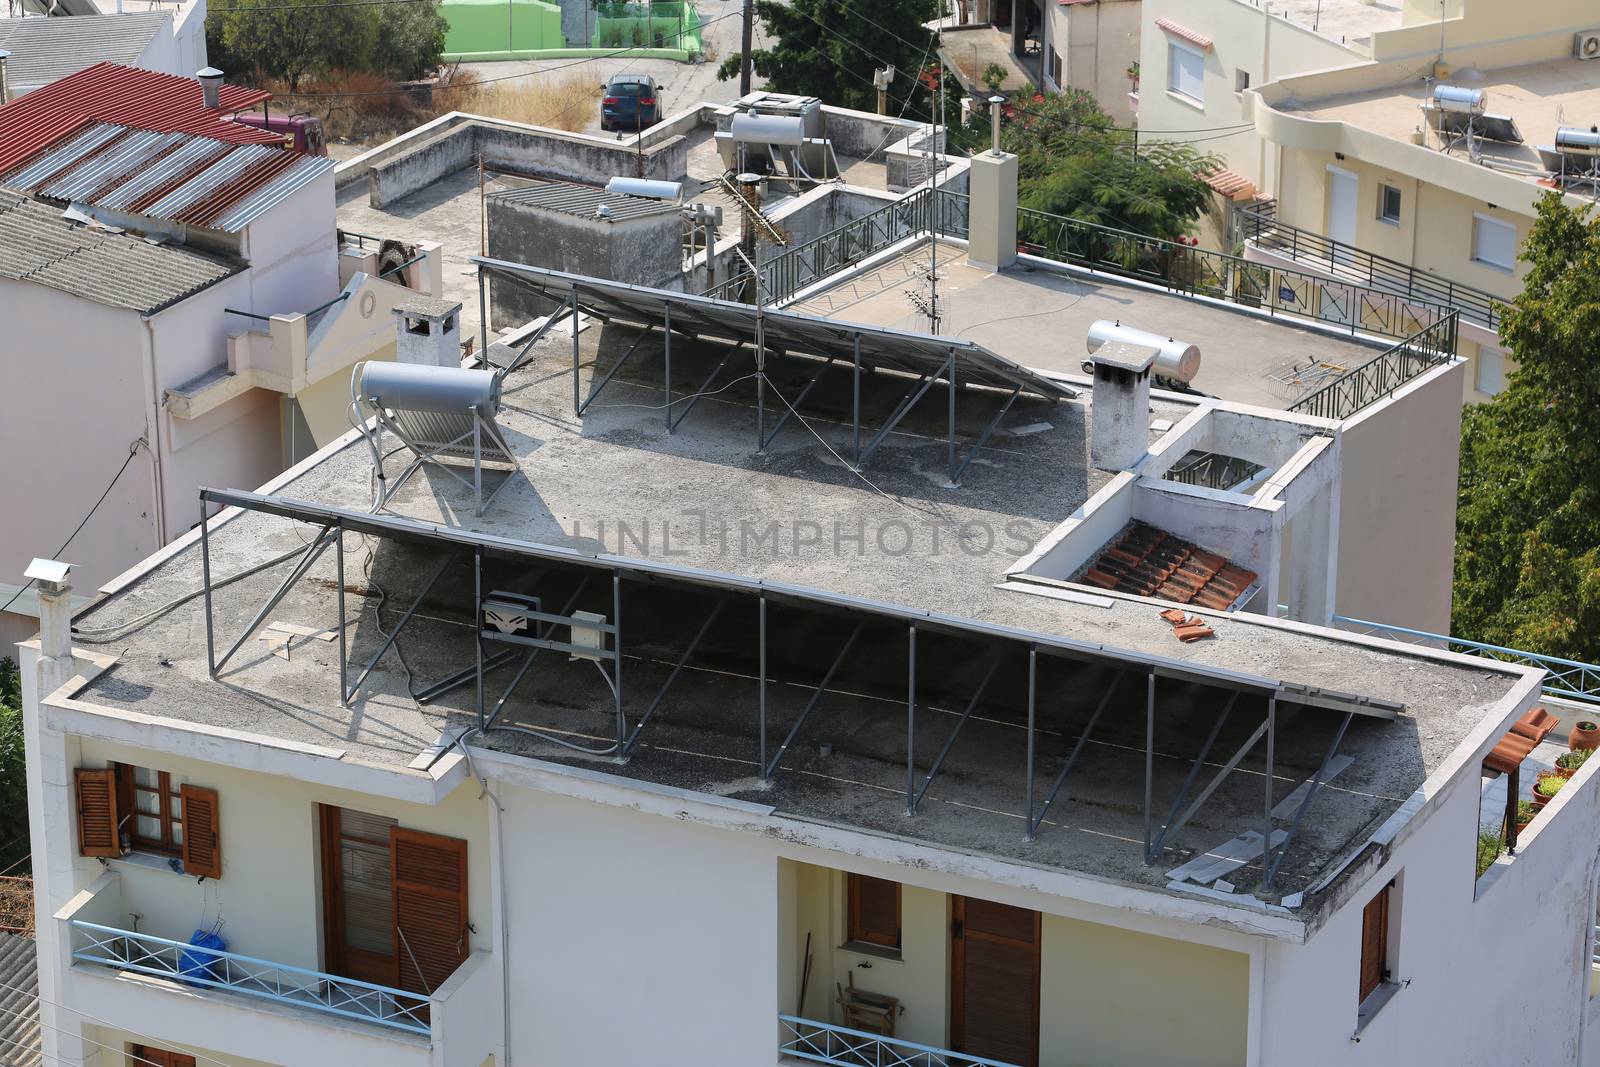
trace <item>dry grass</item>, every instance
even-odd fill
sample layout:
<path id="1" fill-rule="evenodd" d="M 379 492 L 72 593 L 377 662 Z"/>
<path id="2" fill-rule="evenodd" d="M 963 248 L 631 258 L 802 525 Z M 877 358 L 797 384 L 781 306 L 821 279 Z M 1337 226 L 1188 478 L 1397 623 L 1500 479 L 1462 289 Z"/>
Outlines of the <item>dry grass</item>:
<path id="1" fill-rule="evenodd" d="M 32 937 L 34 932 L 33 911 L 33 885 L 31 877 L 0 877 L 0 930 L 18 933 Z"/>
<path id="2" fill-rule="evenodd" d="M 463 102 L 474 97 L 481 89 L 476 73 L 458 66 L 444 70 L 432 85 L 430 101 L 426 92 L 411 92 L 372 72 L 333 71 L 321 77 L 302 79 L 298 93 L 289 92 L 287 83 L 264 79 L 260 84 L 274 93 L 272 109 L 314 114 L 321 119 L 327 139 L 360 143 L 384 140 L 452 110 L 467 110 Z"/>
<path id="3" fill-rule="evenodd" d="M 541 78 L 518 79 L 478 86 L 468 93 L 461 109 L 483 115 L 551 128 L 577 132 L 585 128 L 597 116 L 600 97 L 599 80 L 594 75 L 572 74 L 557 80 Z"/>

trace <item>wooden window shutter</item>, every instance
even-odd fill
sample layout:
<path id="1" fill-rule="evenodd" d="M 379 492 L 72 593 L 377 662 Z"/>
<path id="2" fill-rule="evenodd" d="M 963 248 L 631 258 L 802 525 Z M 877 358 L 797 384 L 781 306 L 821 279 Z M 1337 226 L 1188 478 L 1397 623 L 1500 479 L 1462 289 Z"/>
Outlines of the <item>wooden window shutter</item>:
<path id="1" fill-rule="evenodd" d="M 1363 909 L 1362 926 L 1359 1001 L 1364 1001 L 1379 985 L 1385 978 L 1388 931 L 1388 918 L 1389 888 L 1385 887 Z"/>
<path id="2" fill-rule="evenodd" d="M 116 857 L 121 855 L 116 781 L 114 768 L 101 769 L 76 768 L 75 781 L 80 854 L 87 857 Z"/>
<path id="3" fill-rule="evenodd" d="M 429 994 L 437 990 L 465 959 L 469 950 L 467 879 L 467 841 L 396 827 L 389 829 L 395 924 L 394 951 L 399 973 L 400 989 Z"/>
<path id="4" fill-rule="evenodd" d="M 851 873 L 848 878 L 849 940 L 900 949 L 901 887 L 897 882 Z"/>
<path id="5" fill-rule="evenodd" d="M 220 852 L 220 825 L 217 791 L 184 784 L 180 788 L 183 834 L 182 859 L 185 873 L 197 877 L 220 878 L 222 871 Z"/>

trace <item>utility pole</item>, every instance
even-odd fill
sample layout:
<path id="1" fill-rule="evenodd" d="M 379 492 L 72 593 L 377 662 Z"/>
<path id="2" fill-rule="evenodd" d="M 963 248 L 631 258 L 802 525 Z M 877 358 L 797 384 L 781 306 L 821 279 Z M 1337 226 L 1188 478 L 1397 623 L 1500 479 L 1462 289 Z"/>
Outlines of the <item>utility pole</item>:
<path id="1" fill-rule="evenodd" d="M 888 115 L 888 87 L 894 78 L 896 70 L 895 66 L 891 65 L 885 68 L 875 69 L 873 77 L 873 82 L 877 92 L 877 115 Z"/>
<path id="2" fill-rule="evenodd" d="M 741 97 L 749 94 L 751 90 L 753 26 L 753 0 L 744 0 L 742 34 L 742 57 L 740 79 L 740 93 Z"/>

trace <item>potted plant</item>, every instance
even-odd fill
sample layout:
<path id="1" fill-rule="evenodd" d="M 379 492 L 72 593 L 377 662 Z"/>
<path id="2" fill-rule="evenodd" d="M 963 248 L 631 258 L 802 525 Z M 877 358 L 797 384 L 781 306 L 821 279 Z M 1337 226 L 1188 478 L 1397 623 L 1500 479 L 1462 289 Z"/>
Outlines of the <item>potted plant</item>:
<path id="1" fill-rule="evenodd" d="M 1567 772 L 1568 777 L 1581 768 L 1594 750 L 1589 748 L 1574 748 L 1556 758 L 1556 769 Z"/>
<path id="2" fill-rule="evenodd" d="M 1131 92 L 1138 93 L 1140 80 L 1140 61 L 1134 60 L 1129 66 L 1125 72 L 1131 84 Z"/>
<path id="3" fill-rule="evenodd" d="M 1566 776 L 1556 771 L 1546 771 L 1539 774 L 1536 780 L 1533 791 L 1533 802 L 1536 808 L 1542 808 L 1563 788 L 1568 780 Z"/>
<path id="4" fill-rule="evenodd" d="M 1600 725 L 1591 720 L 1577 719 L 1574 724 L 1568 738 L 1569 749 L 1574 750 L 1585 749 L 1592 750 L 1600 746 Z"/>
<path id="5" fill-rule="evenodd" d="M 1007 76 L 1006 68 L 995 62 L 991 62 L 982 71 L 981 80 L 991 94 L 997 93 Z"/>
<path id="6" fill-rule="evenodd" d="M 1522 799 L 1517 802 L 1516 819 L 1516 829 L 1519 834 L 1529 825 L 1539 810 L 1533 801 Z"/>

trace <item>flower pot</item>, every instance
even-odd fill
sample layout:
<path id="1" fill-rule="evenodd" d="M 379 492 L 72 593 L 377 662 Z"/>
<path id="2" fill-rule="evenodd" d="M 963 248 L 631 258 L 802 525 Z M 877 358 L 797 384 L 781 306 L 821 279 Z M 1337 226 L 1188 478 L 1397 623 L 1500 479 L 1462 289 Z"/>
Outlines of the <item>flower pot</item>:
<path id="1" fill-rule="evenodd" d="M 1592 750 L 1600 747 L 1600 726 L 1594 722 L 1585 720 L 1577 720 L 1568 736 L 1569 749 L 1576 750 L 1585 749 Z"/>
<path id="2" fill-rule="evenodd" d="M 1532 800 L 1537 808 L 1542 808 L 1554 797 L 1543 794 L 1538 787 L 1543 781 L 1552 779 L 1563 780 L 1568 776 L 1557 771 L 1546 771 L 1539 773 L 1532 791 Z"/>

